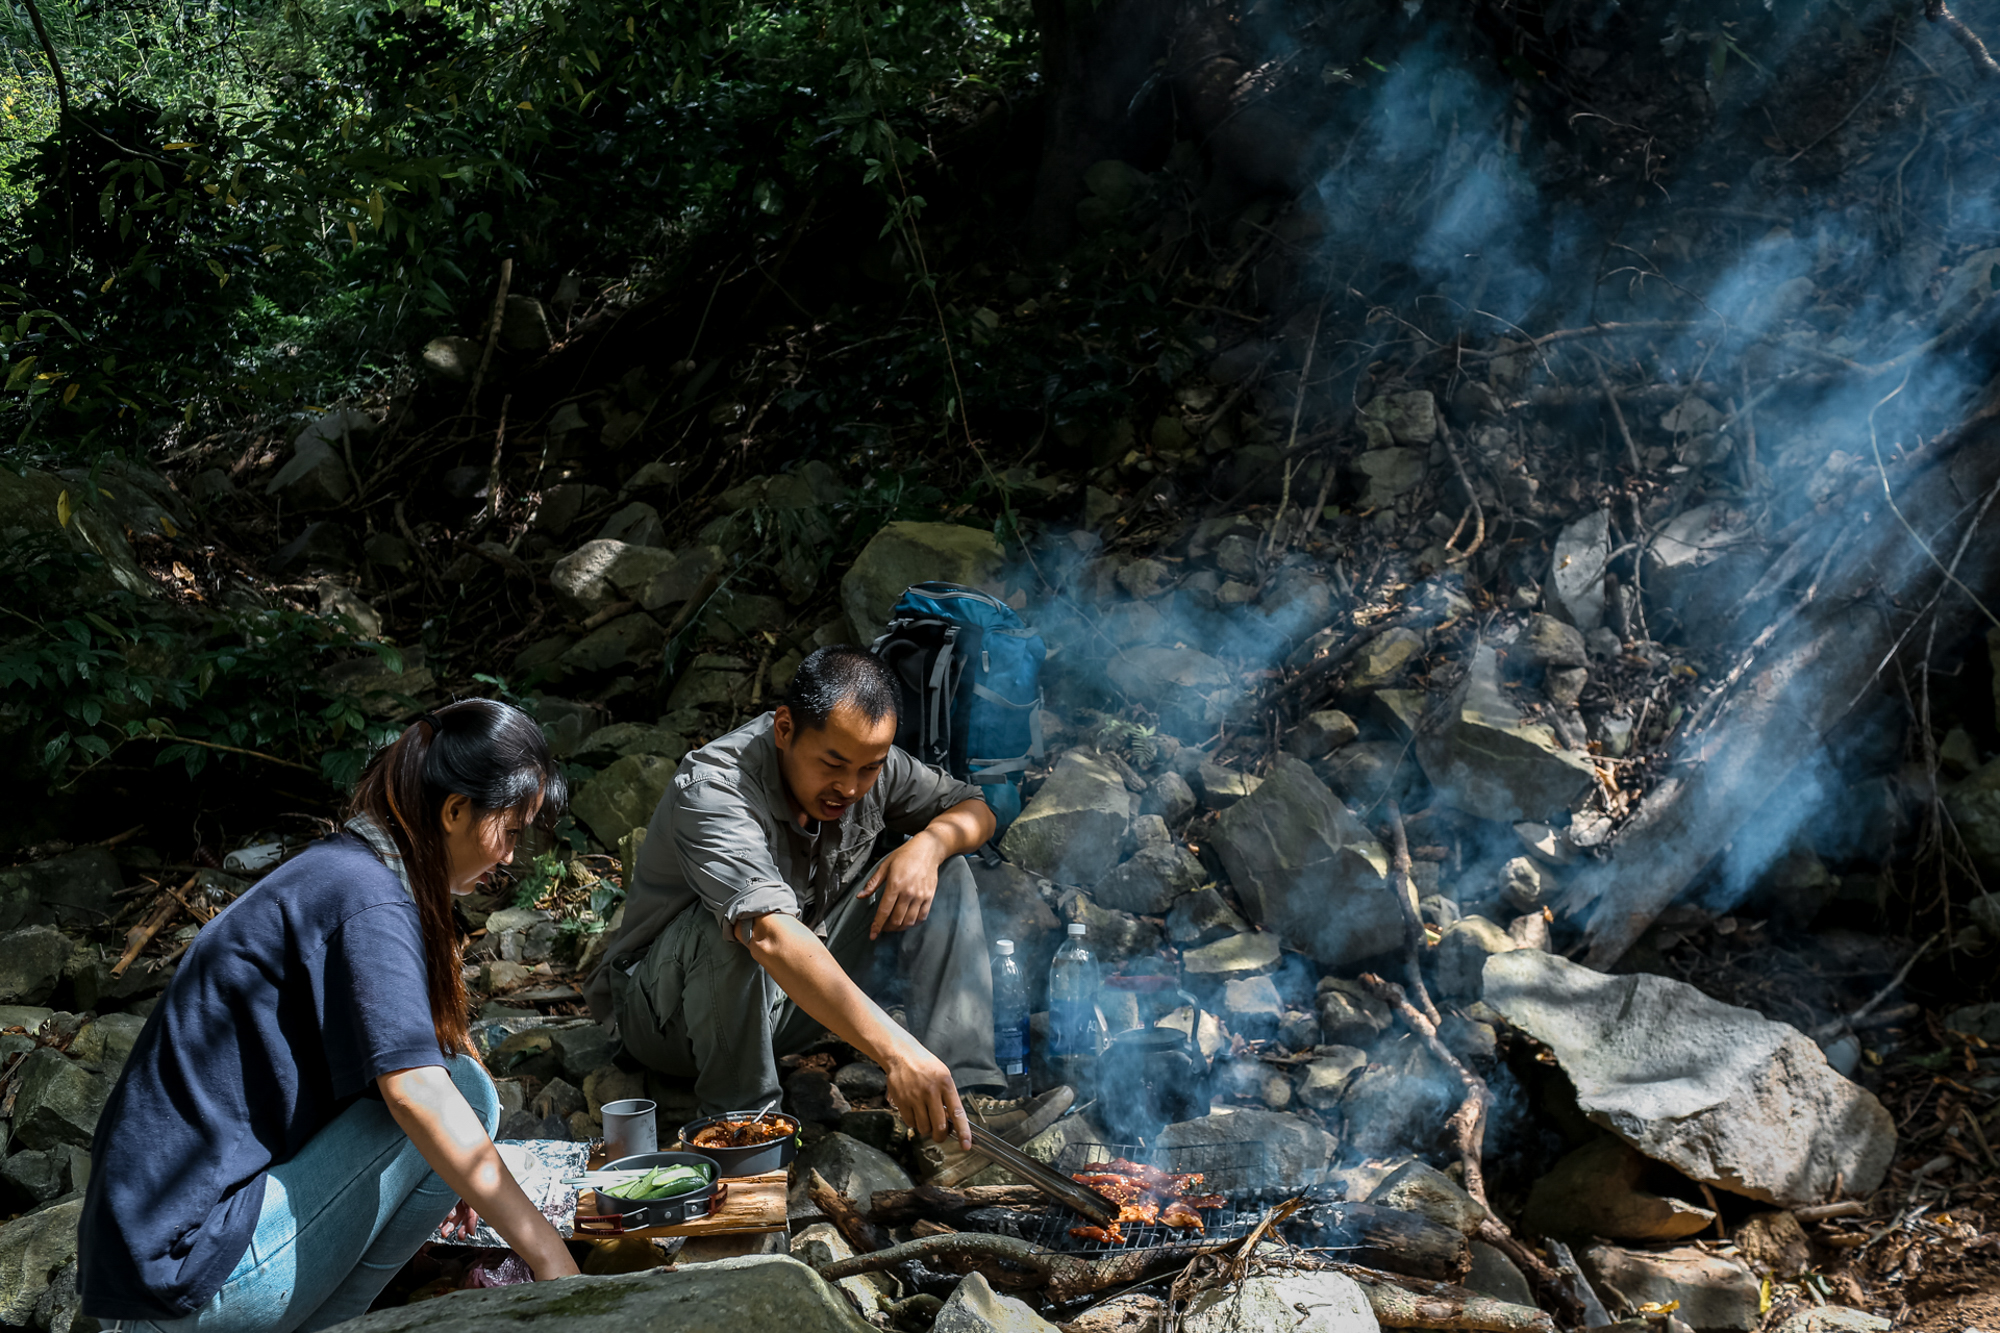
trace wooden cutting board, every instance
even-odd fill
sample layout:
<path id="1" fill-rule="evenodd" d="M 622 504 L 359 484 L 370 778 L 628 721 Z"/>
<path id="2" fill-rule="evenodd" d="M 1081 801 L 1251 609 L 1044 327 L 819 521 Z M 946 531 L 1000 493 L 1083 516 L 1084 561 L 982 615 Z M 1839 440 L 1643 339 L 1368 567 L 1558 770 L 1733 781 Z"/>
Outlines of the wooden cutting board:
<path id="1" fill-rule="evenodd" d="M 787 1227 L 787 1170 L 780 1169 L 761 1175 L 728 1179 L 728 1194 L 720 1208 L 707 1217 L 687 1223 L 630 1231 L 622 1234 L 646 1238 L 759 1233 L 781 1231 Z M 585 1190 L 579 1193 L 577 1214 L 580 1218 L 598 1213 L 596 1191 Z M 579 1232 L 579 1236 L 589 1239 L 602 1239 Z"/>

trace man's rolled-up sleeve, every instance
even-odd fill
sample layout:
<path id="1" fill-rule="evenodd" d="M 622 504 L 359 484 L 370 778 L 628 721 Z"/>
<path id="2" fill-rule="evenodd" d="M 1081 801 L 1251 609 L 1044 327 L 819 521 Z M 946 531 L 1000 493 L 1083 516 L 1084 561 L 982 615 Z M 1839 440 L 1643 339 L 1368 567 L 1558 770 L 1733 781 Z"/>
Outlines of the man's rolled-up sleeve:
<path id="1" fill-rule="evenodd" d="M 781 875 L 771 855 L 769 831 L 749 803 L 726 779 L 697 777 L 681 790 L 671 824 L 671 839 L 686 880 L 723 925 L 732 929 L 739 919 L 773 913 L 802 916 L 798 895 Z"/>
<path id="2" fill-rule="evenodd" d="M 904 834 L 920 832 L 945 811 L 968 800 L 982 798 L 979 786 L 952 777 L 941 770 L 924 765 L 900 749 L 891 747 L 879 780 L 884 796 L 885 824 L 891 831 Z"/>

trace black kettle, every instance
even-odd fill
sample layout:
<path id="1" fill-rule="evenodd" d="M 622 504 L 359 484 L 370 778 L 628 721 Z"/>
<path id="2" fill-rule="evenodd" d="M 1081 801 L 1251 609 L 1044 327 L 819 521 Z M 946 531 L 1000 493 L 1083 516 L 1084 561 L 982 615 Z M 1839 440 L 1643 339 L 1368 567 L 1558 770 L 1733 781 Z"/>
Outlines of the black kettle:
<path id="1" fill-rule="evenodd" d="M 1164 1126 L 1207 1115 L 1213 1086 L 1210 1063 L 1200 1050 L 1199 1035 L 1204 1010 L 1186 991 L 1179 991 L 1180 998 L 1192 1009 L 1193 1021 L 1187 1034 L 1173 1028 L 1141 1027 L 1113 1035 L 1096 1063 L 1094 1091 L 1097 1103 L 1092 1115 L 1116 1144 L 1149 1144 Z"/>

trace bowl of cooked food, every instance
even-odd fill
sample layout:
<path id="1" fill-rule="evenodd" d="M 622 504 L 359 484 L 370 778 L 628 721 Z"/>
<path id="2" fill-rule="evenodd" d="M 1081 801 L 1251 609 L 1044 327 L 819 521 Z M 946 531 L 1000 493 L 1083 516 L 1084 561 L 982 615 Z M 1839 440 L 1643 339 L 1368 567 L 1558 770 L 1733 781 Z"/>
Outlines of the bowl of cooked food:
<path id="1" fill-rule="evenodd" d="M 680 1140 L 688 1149 L 715 1160 L 725 1177 L 745 1177 L 782 1169 L 791 1163 L 797 1154 L 800 1122 L 791 1116 L 775 1112 L 738 1111 L 698 1120 L 682 1126 Z"/>
<path id="2" fill-rule="evenodd" d="M 654 1152 L 625 1157 L 583 1174 L 578 1183 L 595 1192 L 595 1215 L 579 1213 L 575 1225 L 579 1234 L 600 1236 L 684 1223 L 710 1215 L 726 1196 L 727 1188 L 720 1165 L 707 1155 L 684 1152 Z"/>

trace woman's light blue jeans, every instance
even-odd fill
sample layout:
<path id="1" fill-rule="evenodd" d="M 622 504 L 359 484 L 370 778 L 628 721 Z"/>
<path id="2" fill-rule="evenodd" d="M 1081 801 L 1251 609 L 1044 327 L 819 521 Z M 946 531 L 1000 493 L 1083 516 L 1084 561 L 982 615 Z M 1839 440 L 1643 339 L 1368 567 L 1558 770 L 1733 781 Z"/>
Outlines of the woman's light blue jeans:
<path id="1" fill-rule="evenodd" d="M 382 1102 L 364 1097 L 314 1136 L 294 1158 L 269 1170 L 260 1215 L 250 1246 L 217 1294 L 195 1313 L 169 1322 L 127 1321 L 106 1326 L 136 1333 L 307 1333 L 359 1316 L 439 1226 L 457 1202 L 457 1195 L 434 1173 Z M 498 1096 L 490 1078 L 477 1060 L 460 1054 L 445 1066 L 453 1081 L 491 1135 L 499 1121 Z"/>

